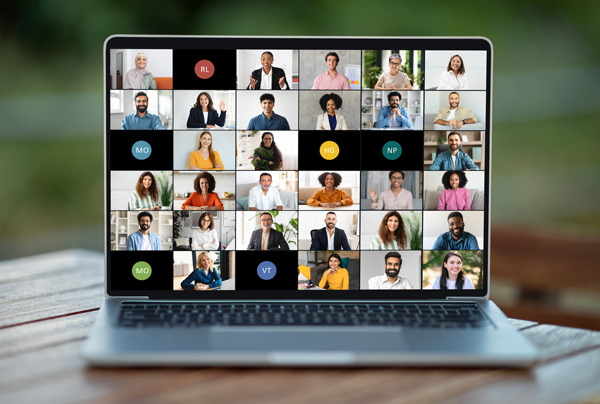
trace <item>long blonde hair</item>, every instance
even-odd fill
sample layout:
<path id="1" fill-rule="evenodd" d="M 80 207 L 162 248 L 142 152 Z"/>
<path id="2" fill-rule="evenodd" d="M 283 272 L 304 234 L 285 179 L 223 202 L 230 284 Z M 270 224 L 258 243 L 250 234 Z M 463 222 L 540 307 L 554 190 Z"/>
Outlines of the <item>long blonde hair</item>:
<path id="1" fill-rule="evenodd" d="M 209 131 L 204 131 L 200 134 L 199 141 L 198 150 L 202 149 L 202 144 L 201 140 L 204 135 L 206 134 L 210 135 L 211 143 L 208 148 L 209 153 L 209 157 L 211 161 L 212 165 L 212 168 L 215 168 L 216 164 L 216 159 L 213 151 L 212 144 L 213 144 L 212 135 Z"/>
<path id="2" fill-rule="evenodd" d="M 202 257 L 206 255 L 211 260 L 211 264 L 209 268 L 209 270 L 214 270 L 215 257 L 214 256 L 211 252 L 206 251 L 202 251 L 198 256 L 196 262 L 196 267 L 201 270 L 204 269 L 201 263 Z"/>

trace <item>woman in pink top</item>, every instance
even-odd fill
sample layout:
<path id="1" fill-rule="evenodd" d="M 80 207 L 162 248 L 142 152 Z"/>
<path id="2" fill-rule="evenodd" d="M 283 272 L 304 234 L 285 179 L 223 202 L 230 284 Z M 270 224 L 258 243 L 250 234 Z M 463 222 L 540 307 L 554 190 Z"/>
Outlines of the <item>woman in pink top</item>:
<path id="1" fill-rule="evenodd" d="M 413 200 L 412 193 L 401 187 L 405 177 L 403 171 L 390 171 L 389 176 L 390 184 L 390 188 L 380 192 L 380 196 L 372 187 L 368 187 L 368 194 L 372 201 L 370 208 L 373 210 L 407 210 L 413 210 Z"/>
<path id="2" fill-rule="evenodd" d="M 442 182 L 445 189 L 440 196 L 438 206 L 438 210 L 471 210 L 471 196 L 469 191 L 465 187 L 468 181 L 464 172 L 457 170 L 455 171 L 447 171 L 442 178 Z"/>

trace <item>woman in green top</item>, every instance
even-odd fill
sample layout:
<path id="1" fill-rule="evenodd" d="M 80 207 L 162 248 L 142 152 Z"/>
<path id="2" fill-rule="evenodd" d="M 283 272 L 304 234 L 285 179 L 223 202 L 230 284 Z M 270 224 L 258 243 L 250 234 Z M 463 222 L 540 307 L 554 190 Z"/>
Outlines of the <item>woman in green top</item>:
<path id="1" fill-rule="evenodd" d="M 258 170 L 264 169 L 279 170 L 283 168 L 283 159 L 281 151 L 278 148 L 275 143 L 273 134 L 270 132 L 266 132 L 262 134 L 260 147 L 255 149 L 253 155 L 252 165 Z"/>
<path id="2" fill-rule="evenodd" d="M 129 199 L 129 210 L 160 210 L 159 191 L 154 177 L 152 173 L 148 171 L 141 174 L 137 182 L 135 191 L 131 195 Z"/>
<path id="3" fill-rule="evenodd" d="M 128 71 L 124 79 L 123 89 L 157 89 L 156 83 L 152 74 L 145 68 L 147 64 L 147 56 L 143 53 L 139 53 L 135 59 L 135 68 Z"/>

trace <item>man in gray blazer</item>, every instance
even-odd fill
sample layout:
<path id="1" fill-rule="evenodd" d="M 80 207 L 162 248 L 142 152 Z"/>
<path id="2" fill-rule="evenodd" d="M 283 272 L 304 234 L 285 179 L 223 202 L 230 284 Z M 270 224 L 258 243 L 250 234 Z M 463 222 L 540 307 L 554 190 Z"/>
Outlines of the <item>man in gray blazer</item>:
<path id="1" fill-rule="evenodd" d="M 251 238 L 247 248 L 247 250 L 252 250 L 256 251 L 267 250 L 273 251 L 282 250 L 289 250 L 289 247 L 282 233 L 276 230 L 271 228 L 273 221 L 272 215 L 268 212 L 263 212 L 260 217 L 260 222 L 262 229 L 259 229 L 252 232 Z"/>

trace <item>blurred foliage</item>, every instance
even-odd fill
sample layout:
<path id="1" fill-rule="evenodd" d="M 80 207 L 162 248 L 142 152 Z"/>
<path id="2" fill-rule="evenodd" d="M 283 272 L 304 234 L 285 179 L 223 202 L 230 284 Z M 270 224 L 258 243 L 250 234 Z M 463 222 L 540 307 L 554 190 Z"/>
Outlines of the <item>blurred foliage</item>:
<path id="1" fill-rule="evenodd" d="M 267 29 L 256 21 L 265 21 L 264 10 L 251 1 L 170 1 L 0 1 L 0 48 L 2 52 L 0 84 L 0 229 L 0 259 L 75 246 L 102 249 L 104 197 L 103 192 L 102 43 L 112 34 L 380 36 L 486 36 L 494 45 L 494 97 L 492 209 L 493 223 L 531 224 L 539 227 L 597 234 L 600 227 L 600 173 L 597 117 L 600 110 L 597 73 L 600 62 L 600 1 L 454 1 L 429 1 L 418 3 L 403 1 L 291 1 L 279 3 L 270 10 Z M 411 17 L 398 22 L 397 12 L 378 12 L 387 9 L 411 10 Z M 465 9 L 472 18 L 464 18 Z"/>
<path id="2" fill-rule="evenodd" d="M 463 258 L 462 262 L 463 266 L 463 270 L 469 278 L 473 281 L 475 288 L 482 288 L 483 274 L 483 251 L 459 251 Z M 433 284 L 436 277 L 441 275 L 441 270 L 444 258 L 449 251 L 424 251 L 423 274 L 423 286 Z"/>

